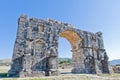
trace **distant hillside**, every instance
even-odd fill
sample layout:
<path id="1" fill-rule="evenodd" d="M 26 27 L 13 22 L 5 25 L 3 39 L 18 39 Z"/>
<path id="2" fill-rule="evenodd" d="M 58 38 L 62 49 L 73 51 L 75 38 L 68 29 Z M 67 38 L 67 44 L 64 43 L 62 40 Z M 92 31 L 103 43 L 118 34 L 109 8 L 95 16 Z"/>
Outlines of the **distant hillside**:
<path id="1" fill-rule="evenodd" d="M 3 63 L 10 64 L 11 63 L 11 59 L 2 59 L 1 61 L 0 59 L 0 64 L 5 64 Z"/>
<path id="2" fill-rule="evenodd" d="M 59 62 L 63 61 L 67 61 L 72 62 L 72 59 L 70 58 L 59 58 Z"/>
<path id="3" fill-rule="evenodd" d="M 1 58 L 0 63 L 11 63 L 11 59 L 2 59 Z M 59 58 L 59 62 L 62 61 L 66 61 L 64 60 L 72 62 L 72 59 L 70 58 Z"/>
<path id="4" fill-rule="evenodd" d="M 108 62 L 110 62 L 110 65 L 113 65 L 120 64 L 120 59 L 116 59 Z M 72 62 L 72 59 L 70 58 L 59 58 L 59 62 L 64 61 L 68 61 Z"/>
<path id="5" fill-rule="evenodd" d="M 113 65 L 120 64 L 120 59 L 117 59 L 110 61 L 110 65 Z"/>
<path id="6" fill-rule="evenodd" d="M 120 59 L 116 59 L 108 62 L 110 62 L 110 65 L 113 65 L 120 64 Z M 3 63 L 9 63 L 7 64 L 11 63 L 11 59 L 2 59 L 1 61 L 0 59 L 0 64 Z M 68 61 L 72 62 L 72 59 L 70 58 L 59 58 L 59 62 L 64 61 Z"/>

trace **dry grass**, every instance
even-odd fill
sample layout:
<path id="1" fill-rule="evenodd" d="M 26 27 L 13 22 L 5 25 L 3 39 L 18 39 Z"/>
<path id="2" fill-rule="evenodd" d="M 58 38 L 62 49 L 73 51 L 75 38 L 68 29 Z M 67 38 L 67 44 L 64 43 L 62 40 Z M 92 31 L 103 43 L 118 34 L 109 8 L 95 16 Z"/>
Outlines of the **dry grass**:
<path id="1" fill-rule="evenodd" d="M 112 74 L 101 74 L 97 76 L 99 76 L 103 77 L 116 78 L 120 79 L 120 73 L 116 73 Z"/>
<path id="2" fill-rule="evenodd" d="M 0 79 L 1 80 L 120 80 L 120 76 L 119 78 L 112 78 L 111 76 L 107 76 L 107 75 L 103 77 L 101 76 L 94 75 L 84 74 L 64 74 L 66 75 L 54 76 L 47 77 L 35 78 L 4 78 Z"/>
<path id="3" fill-rule="evenodd" d="M 7 73 L 10 68 L 10 66 L 0 66 L 0 73 Z"/>
<path id="4" fill-rule="evenodd" d="M 42 78 L 10 78 L 4 77 L 6 78 L 0 78 L 0 80 L 120 80 L 120 74 L 101 74 L 97 75 L 87 74 L 62 74 L 58 76 L 41 77 Z M 8 71 L 10 67 L 8 66 L 0 66 L 0 73 L 7 73 L 7 71 Z M 61 72 L 68 71 L 68 72 L 72 69 L 65 69 L 67 70 L 61 69 L 60 68 Z"/>

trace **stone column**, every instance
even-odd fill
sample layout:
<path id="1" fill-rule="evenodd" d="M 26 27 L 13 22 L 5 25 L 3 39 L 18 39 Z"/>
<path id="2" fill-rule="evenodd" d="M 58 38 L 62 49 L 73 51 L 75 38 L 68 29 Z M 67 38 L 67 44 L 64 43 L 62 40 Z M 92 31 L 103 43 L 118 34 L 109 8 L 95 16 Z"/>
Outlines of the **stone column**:
<path id="1" fill-rule="evenodd" d="M 77 49 L 79 50 L 74 50 L 76 51 L 72 50 L 73 54 L 73 58 L 72 56 L 73 60 L 73 68 L 72 72 L 75 73 L 85 73 L 84 57 L 83 50 L 83 49 Z"/>
<path id="2" fill-rule="evenodd" d="M 21 15 L 18 20 L 18 27 L 16 39 L 14 46 L 14 49 L 12 59 L 13 65 L 12 63 L 11 68 L 8 73 L 8 76 L 13 76 L 18 77 L 20 72 L 22 69 L 23 68 L 22 63 L 22 58 L 24 54 L 25 39 L 25 31 L 27 26 L 28 28 L 28 24 L 29 18 L 27 16 L 23 15 Z"/>
<path id="3" fill-rule="evenodd" d="M 46 73 L 48 73 L 45 75 L 50 76 L 54 76 L 59 75 L 58 66 L 58 52 L 56 51 L 56 47 L 54 46 L 50 48 L 47 52 L 48 52 L 47 55 L 47 62 L 49 62 L 45 65 L 47 65 L 47 69 Z"/>
<path id="4" fill-rule="evenodd" d="M 99 64 L 97 59 L 97 55 L 96 48 L 93 49 L 94 60 L 95 64 L 95 68 L 96 74 L 101 74 L 102 73 L 100 69 L 99 68 Z"/>

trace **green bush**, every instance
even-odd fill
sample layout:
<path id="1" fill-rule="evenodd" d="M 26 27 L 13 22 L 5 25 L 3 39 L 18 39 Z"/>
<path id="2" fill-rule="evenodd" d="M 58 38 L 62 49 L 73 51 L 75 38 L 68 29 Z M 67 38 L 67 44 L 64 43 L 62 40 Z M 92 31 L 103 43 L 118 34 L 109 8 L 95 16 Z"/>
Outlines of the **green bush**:
<path id="1" fill-rule="evenodd" d="M 72 62 L 65 60 L 64 61 L 60 61 L 59 64 L 70 64 Z"/>

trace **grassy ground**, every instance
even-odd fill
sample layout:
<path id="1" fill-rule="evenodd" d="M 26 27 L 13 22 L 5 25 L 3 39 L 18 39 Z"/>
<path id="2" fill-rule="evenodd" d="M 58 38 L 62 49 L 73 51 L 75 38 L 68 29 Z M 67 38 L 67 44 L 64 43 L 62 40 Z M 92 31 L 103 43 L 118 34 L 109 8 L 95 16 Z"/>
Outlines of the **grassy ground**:
<path id="1" fill-rule="evenodd" d="M 113 77 L 110 75 L 101 75 L 101 76 L 86 74 L 64 74 L 66 75 L 54 76 L 47 77 L 35 78 L 1 78 L 0 80 L 120 80 L 120 74 L 119 77 Z"/>
<path id="2" fill-rule="evenodd" d="M 7 77 L 7 73 L 10 67 L 8 66 L 0 66 L 0 77 Z"/>
<path id="3" fill-rule="evenodd" d="M 114 78 L 118 78 L 120 80 L 120 73 L 116 73 L 112 74 L 101 74 L 97 76 L 105 77 Z"/>
<path id="4" fill-rule="evenodd" d="M 0 80 L 120 80 L 120 74 L 101 74 L 97 75 L 87 74 L 62 74 L 58 76 L 43 77 L 39 78 L 9 78 L 5 76 L 7 76 L 7 72 L 9 69 L 9 67 L 4 66 L 0 66 L 0 76 L 1 76 Z M 62 72 L 65 71 L 67 71 L 67 68 L 66 70 L 62 69 L 64 70 L 60 69 Z"/>

